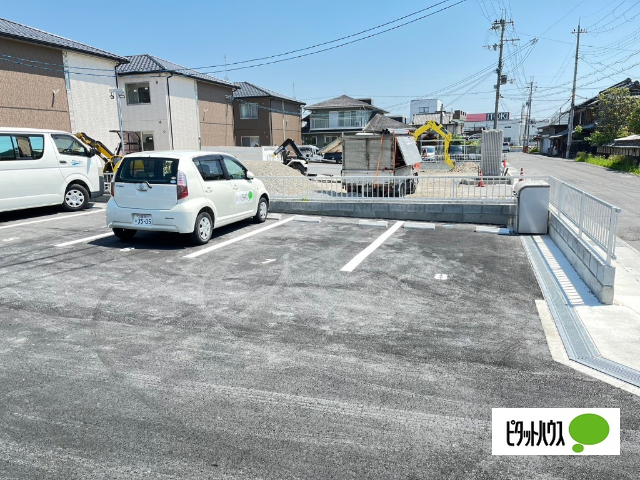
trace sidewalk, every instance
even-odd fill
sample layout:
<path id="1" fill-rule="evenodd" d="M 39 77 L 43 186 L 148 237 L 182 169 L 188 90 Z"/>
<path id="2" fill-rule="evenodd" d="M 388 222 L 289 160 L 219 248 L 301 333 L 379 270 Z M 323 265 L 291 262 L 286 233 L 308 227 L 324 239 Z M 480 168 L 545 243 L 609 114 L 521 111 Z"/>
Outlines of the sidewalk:
<path id="1" fill-rule="evenodd" d="M 594 296 L 549 236 L 534 236 L 533 240 L 543 256 L 547 267 L 564 294 L 567 306 L 575 312 L 586 329 L 601 357 L 631 368 L 640 372 L 640 252 L 618 239 L 617 259 L 613 264 L 616 268 L 614 292 L 614 305 L 603 305 Z M 559 338 L 548 338 L 550 344 L 562 344 Z M 628 384 L 633 393 L 640 394 L 640 389 Z M 557 336 L 558 331 L 552 333 Z M 585 371 L 583 366 L 579 370 Z"/>

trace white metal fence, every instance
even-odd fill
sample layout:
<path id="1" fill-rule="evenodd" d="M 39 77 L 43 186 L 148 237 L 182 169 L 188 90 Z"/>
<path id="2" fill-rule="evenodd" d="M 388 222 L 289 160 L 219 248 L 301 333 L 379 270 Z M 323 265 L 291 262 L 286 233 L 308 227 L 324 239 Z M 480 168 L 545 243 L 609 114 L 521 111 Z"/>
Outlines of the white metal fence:
<path id="1" fill-rule="evenodd" d="M 550 185 L 550 202 L 556 209 L 561 218 L 567 220 L 577 227 L 579 236 L 586 236 L 602 249 L 605 255 L 607 264 L 611 264 L 611 259 L 615 258 L 616 238 L 618 219 L 621 209 L 555 178 L 551 177 L 549 181 Z"/>
<path id="2" fill-rule="evenodd" d="M 512 183 L 515 179 L 510 177 L 448 176 L 421 176 L 404 177 L 392 176 L 304 177 L 260 177 L 270 194 L 271 200 L 334 201 L 348 200 L 353 201 L 381 201 L 414 202 L 437 201 L 498 201 L 502 203 L 515 203 Z M 516 181 L 523 177 L 516 177 Z"/>

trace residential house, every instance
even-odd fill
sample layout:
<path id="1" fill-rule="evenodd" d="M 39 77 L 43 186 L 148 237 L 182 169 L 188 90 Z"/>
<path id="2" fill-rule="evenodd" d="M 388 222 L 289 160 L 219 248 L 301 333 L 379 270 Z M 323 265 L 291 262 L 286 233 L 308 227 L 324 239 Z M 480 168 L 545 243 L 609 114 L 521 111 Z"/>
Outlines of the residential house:
<path id="1" fill-rule="evenodd" d="M 119 84 L 125 91 L 125 97 L 122 101 L 123 130 L 138 133 L 143 150 L 164 150 L 199 149 L 203 146 L 234 146 L 234 124 L 232 102 L 233 91 L 238 88 L 235 84 L 198 72 L 149 54 L 128 56 L 129 63 L 118 66 L 117 71 Z"/>
<path id="2" fill-rule="evenodd" d="M 373 105 L 372 99 L 357 99 L 344 95 L 320 103 L 308 106 L 304 109 L 310 111 L 306 124 L 303 130 L 303 143 L 317 146 L 321 148 L 329 144 L 342 135 L 353 135 L 360 132 L 375 115 L 389 113 Z"/>
<path id="3" fill-rule="evenodd" d="M 614 141 L 597 147 L 597 153 L 608 158 L 611 155 L 621 155 L 633 157 L 637 160 L 640 158 L 640 135 L 633 134 L 629 136 L 615 139 Z"/>
<path id="4" fill-rule="evenodd" d="M 0 104 L 0 125 L 10 127 L 20 127 L 52 129 L 73 132 L 83 132 L 115 149 L 119 141 L 118 135 L 110 132 L 119 128 L 116 101 L 111 98 L 110 89 L 116 88 L 116 66 L 128 63 L 127 58 L 65 38 L 5 19 L 0 19 L 0 83 L 1 87 Z"/>
<path id="5" fill-rule="evenodd" d="M 562 113 L 560 112 L 549 119 L 549 124 L 538 128 L 538 133 L 537 140 L 539 145 L 540 153 L 549 156 L 557 156 L 566 151 L 566 146 L 568 127 L 568 120 L 569 116 L 568 112 Z"/>
<path id="6" fill-rule="evenodd" d="M 300 145 L 302 141 L 301 124 L 301 108 L 305 103 L 248 82 L 237 82 L 239 89 L 234 92 L 233 105 L 235 140 L 235 145 L 246 147 L 280 145 L 289 137 Z"/>
<path id="7" fill-rule="evenodd" d="M 597 110 L 599 100 L 598 96 L 607 91 L 616 88 L 628 88 L 632 96 L 636 96 L 640 95 L 640 82 L 628 78 L 601 91 L 595 96 L 575 106 L 573 120 L 574 129 L 578 126 L 582 126 L 582 137 L 588 136 L 595 131 L 596 126 Z M 574 158 L 578 151 L 590 151 L 594 150 L 586 140 L 573 138 L 572 141 L 570 156 Z M 566 155 L 566 139 L 565 137 L 563 154 Z M 567 136 L 568 132 L 563 135 Z"/>

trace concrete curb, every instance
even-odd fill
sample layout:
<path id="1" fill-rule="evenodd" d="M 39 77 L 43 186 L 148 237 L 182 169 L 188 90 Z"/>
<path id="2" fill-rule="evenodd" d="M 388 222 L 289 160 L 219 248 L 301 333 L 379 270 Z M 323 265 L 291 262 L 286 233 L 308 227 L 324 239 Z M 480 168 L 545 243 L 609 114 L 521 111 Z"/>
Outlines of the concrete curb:
<path id="1" fill-rule="evenodd" d="M 359 220 L 358 225 L 361 226 L 379 227 L 383 228 L 387 228 L 388 226 L 388 222 L 386 221 L 365 220 Z"/>

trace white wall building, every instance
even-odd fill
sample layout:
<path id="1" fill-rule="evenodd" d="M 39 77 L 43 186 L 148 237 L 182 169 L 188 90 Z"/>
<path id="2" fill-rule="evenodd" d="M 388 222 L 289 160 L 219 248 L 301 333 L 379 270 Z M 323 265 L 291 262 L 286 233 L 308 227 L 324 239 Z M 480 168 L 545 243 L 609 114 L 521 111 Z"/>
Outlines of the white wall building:
<path id="1" fill-rule="evenodd" d="M 516 119 L 512 118 L 509 112 L 499 112 L 497 128 L 503 131 L 504 141 L 514 144 L 519 144 L 524 132 L 524 123 L 521 118 Z M 467 114 L 466 121 L 464 125 L 464 133 L 469 134 L 487 129 L 493 129 L 494 125 L 493 118 L 495 113 L 484 113 L 482 114 Z"/>
<path id="2" fill-rule="evenodd" d="M 114 151 L 119 143 L 119 135 L 111 131 L 119 129 L 119 123 L 116 100 L 111 98 L 110 89 L 116 88 L 115 70 L 117 62 L 99 57 L 91 56 L 70 51 L 64 51 L 63 56 L 66 72 L 65 76 L 69 106 L 71 133 L 82 132 L 93 138 L 102 142 Z M 84 73 L 91 73 L 91 76 Z"/>
<path id="3" fill-rule="evenodd" d="M 125 91 L 125 97 L 122 101 L 123 130 L 137 133 L 140 138 L 143 150 L 174 150 L 200 149 L 202 145 L 211 144 L 207 137 L 216 137 L 220 131 L 233 131 L 232 98 L 233 91 L 238 88 L 235 84 L 200 73 L 154 56 L 145 54 L 127 57 L 131 63 L 118 67 L 118 83 Z M 233 145 L 232 135 L 221 143 Z M 230 115 L 224 114 L 228 110 Z"/>
<path id="4" fill-rule="evenodd" d="M 410 117 L 412 123 L 414 115 L 421 114 L 428 114 L 438 112 L 443 110 L 443 102 L 439 99 L 415 99 L 410 102 Z"/>

